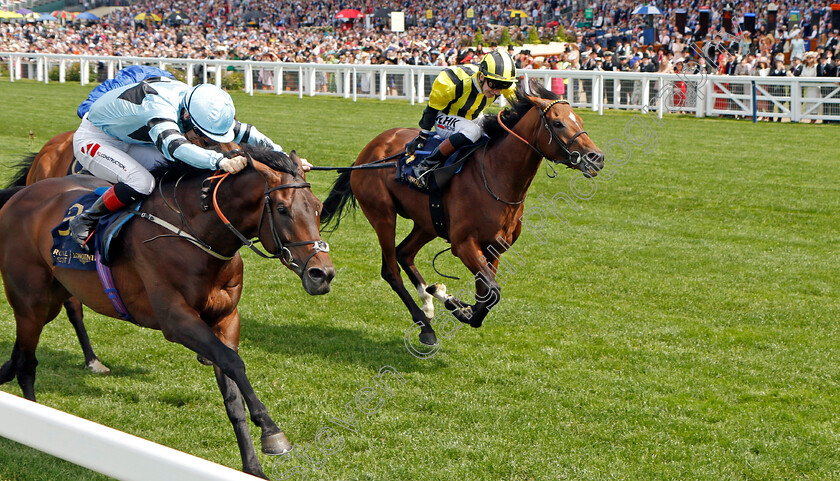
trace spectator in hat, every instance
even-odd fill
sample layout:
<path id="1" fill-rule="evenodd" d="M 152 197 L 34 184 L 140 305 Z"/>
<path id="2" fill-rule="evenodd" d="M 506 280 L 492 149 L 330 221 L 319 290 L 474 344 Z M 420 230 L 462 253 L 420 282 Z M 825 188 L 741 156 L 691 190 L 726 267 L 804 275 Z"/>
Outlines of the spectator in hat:
<path id="1" fill-rule="evenodd" d="M 802 75 L 802 71 L 804 66 L 802 60 L 799 56 L 793 56 L 792 59 L 792 64 L 790 70 L 789 68 L 788 75 L 791 76 L 799 77 Z"/>

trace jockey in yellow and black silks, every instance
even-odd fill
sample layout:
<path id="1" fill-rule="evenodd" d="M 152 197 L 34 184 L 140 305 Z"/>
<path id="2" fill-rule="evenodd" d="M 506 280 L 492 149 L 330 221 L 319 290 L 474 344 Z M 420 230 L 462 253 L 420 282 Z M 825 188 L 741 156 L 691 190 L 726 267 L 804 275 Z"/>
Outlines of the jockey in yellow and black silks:
<path id="1" fill-rule="evenodd" d="M 423 147 L 430 136 L 433 125 L 437 135 L 445 140 L 425 159 L 415 167 L 415 176 L 426 171 L 447 158 L 455 151 L 464 146 L 478 141 L 482 134 L 482 127 L 476 120 L 487 106 L 503 94 L 511 103 L 515 98 L 516 70 L 513 59 L 504 51 L 496 50 L 485 55 L 478 67 L 471 65 L 462 65 L 447 67 L 437 77 L 431 91 L 428 104 L 419 123 L 421 130 L 420 134 L 405 146 L 407 153 L 412 154 Z"/>

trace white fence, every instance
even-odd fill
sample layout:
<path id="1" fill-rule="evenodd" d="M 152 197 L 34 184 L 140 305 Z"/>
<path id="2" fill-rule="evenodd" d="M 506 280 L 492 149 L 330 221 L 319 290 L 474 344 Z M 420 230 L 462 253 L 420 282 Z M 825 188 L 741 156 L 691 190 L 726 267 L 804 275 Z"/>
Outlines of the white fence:
<path id="1" fill-rule="evenodd" d="M 7 438 L 114 478 L 129 481 L 256 481 L 258 478 L 146 440 L 92 422 L 4 392 L 0 391 L 0 435 Z"/>
<path id="2" fill-rule="evenodd" d="M 687 113 L 702 117 L 716 116 L 786 118 L 797 123 L 806 120 L 840 120 L 840 82 L 822 78 L 725 76 L 559 70 L 523 70 L 519 72 L 526 79 L 537 78 L 548 88 L 563 95 L 577 108 L 587 108 L 602 113 L 604 109 L 639 110 L 646 106 L 661 117 L 666 113 Z M 112 77 L 119 69 L 132 64 L 156 65 L 181 75 L 187 84 L 210 82 L 222 86 L 225 79 L 239 78 L 245 91 L 252 95 L 259 92 L 304 96 L 329 95 L 351 98 L 405 99 L 413 103 L 423 103 L 440 68 L 427 66 L 291 63 L 202 59 L 90 56 L 21 53 L 0 53 L 7 61 L 11 81 L 26 78 L 49 82 L 51 77 L 60 82 L 65 81 L 71 68 L 77 72 L 82 85 L 90 84 L 92 72 L 99 81 Z"/>

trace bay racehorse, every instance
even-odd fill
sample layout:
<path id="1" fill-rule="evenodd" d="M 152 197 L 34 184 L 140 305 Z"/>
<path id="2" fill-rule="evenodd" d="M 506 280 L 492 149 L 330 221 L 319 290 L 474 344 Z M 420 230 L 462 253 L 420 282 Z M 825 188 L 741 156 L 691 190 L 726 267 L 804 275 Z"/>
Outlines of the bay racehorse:
<path id="1" fill-rule="evenodd" d="M 394 170 L 346 170 L 339 177 L 324 204 L 321 222 L 337 226 L 346 207 L 358 204 L 375 230 L 382 252 L 381 275 L 409 309 L 413 322 L 420 327 L 420 342 L 432 346 L 438 341 L 430 321 L 434 315 L 433 299 L 437 297 L 458 320 L 479 328 L 487 314 L 500 299 L 500 287 L 495 277 L 500 255 L 520 236 L 524 200 L 543 158 L 582 172 L 587 177 L 595 176 L 603 166 L 603 154 L 583 129 L 582 122 L 567 102 L 533 82 L 530 96 L 518 90 L 516 102 L 497 116 L 487 118 L 483 125 L 491 140 L 468 161 L 443 192 L 443 204 L 446 224 L 452 251 L 475 276 L 475 304 L 470 305 L 448 294 L 441 283 L 429 287 L 415 265 L 415 256 L 422 247 L 438 236 L 433 225 L 427 194 L 395 181 Z M 395 128 L 377 135 L 361 152 L 353 165 L 364 165 L 399 153 L 417 133 L 419 129 Z M 409 234 L 399 245 L 395 245 L 396 215 L 412 219 L 413 227 Z M 417 291 L 423 304 L 420 308 L 403 284 L 399 268 L 404 270 Z"/>
<path id="2" fill-rule="evenodd" d="M 70 174 L 79 173 L 83 168 L 75 159 L 73 149 L 73 135 L 75 131 L 68 131 L 57 135 L 48 141 L 37 154 L 32 154 L 23 159 L 17 166 L 18 170 L 6 188 L 27 186 L 44 179 L 64 176 Z M 110 374 L 110 369 L 104 364 L 100 360 L 93 350 L 84 322 L 82 304 L 76 299 L 72 297 L 65 301 L 64 305 L 68 318 L 76 333 L 83 352 L 86 367 L 93 372 L 103 374 Z M 204 145 L 204 139 L 190 138 L 192 142 L 208 148 L 216 148 L 224 152 L 238 148 L 237 144 Z M 238 277 L 241 281 L 241 273 L 231 273 L 231 279 Z"/>
<path id="3" fill-rule="evenodd" d="M 237 175 L 209 176 L 207 171 L 191 170 L 179 176 L 170 172 L 161 179 L 155 192 L 144 202 L 141 210 L 174 226 L 171 232 L 157 223 L 138 218 L 127 224 L 116 245 L 118 255 L 111 266 L 115 284 L 130 315 L 139 326 L 161 330 L 167 340 L 183 345 L 214 365 L 216 379 L 237 439 L 245 472 L 265 477 L 250 437 L 243 399 L 253 421 L 262 431 L 262 451 L 271 454 L 282 454 L 292 447 L 255 393 L 245 373 L 244 364 L 237 352 L 240 338 L 240 318 L 237 306 L 240 298 L 242 261 L 236 254 L 243 244 L 258 250 L 249 239 L 257 237 L 265 249 L 300 277 L 305 291 L 312 295 L 328 293 L 335 270 L 319 231 L 320 202 L 312 193 L 299 164 L 284 154 L 246 147 L 245 151 L 255 159 Z M 51 229 L 62 221 L 67 210 L 79 196 L 108 183 L 90 176 L 70 176 L 43 180 L 24 188 L 7 200 L 0 212 L 0 266 L 7 297 L 16 318 L 17 334 L 11 357 L 0 369 L 0 385 L 16 377 L 26 399 L 35 400 L 36 348 L 44 325 L 57 315 L 64 301 L 72 295 L 97 312 L 110 317 L 118 317 L 95 272 L 53 267 L 51 256 Z"/>

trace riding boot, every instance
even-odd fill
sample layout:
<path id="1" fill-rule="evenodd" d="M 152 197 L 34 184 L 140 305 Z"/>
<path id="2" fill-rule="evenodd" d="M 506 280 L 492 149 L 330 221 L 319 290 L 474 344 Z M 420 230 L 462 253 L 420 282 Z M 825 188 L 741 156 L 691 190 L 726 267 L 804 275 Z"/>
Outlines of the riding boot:
<path id="1" fill-rule="evenodd" d="M 422 187 L 426 188 L 429 186 L 428 173 L 440 163 L 446 160 L 453 153 L 455 149 L 448 138 L 440 144 L 424 159 L 414 167 L 414 174 L 417 180 L 421 183 Z"/>
<path id="2" fill-rule="evenodd" d="M 95 228 L 99 219 L 103 216 L 109 213 L 118 211 L 127 205 L 119 199 L 116 193 L 115 187 L 123 187 L 123 190 L 134 193 L 133 189 L 120 183 L 110 188 L 101 196 L 86 210 L 81 214 L 72 219 L 69 224 L 70 234 L 74 241 L 81 246 L 85 246 L 92 232 Z"/>
<path id="3" fill-rule="evenodd" d="M 70 230 L 70 234 L 74 241 L 81 246 L 84 246 L 96 226 L 99 219 L 106 214 L 111 212 L 106 206 L 104 201 L 101 196 L 93 205 L 82 213 L 71 220 L 69 226 Z"/>

